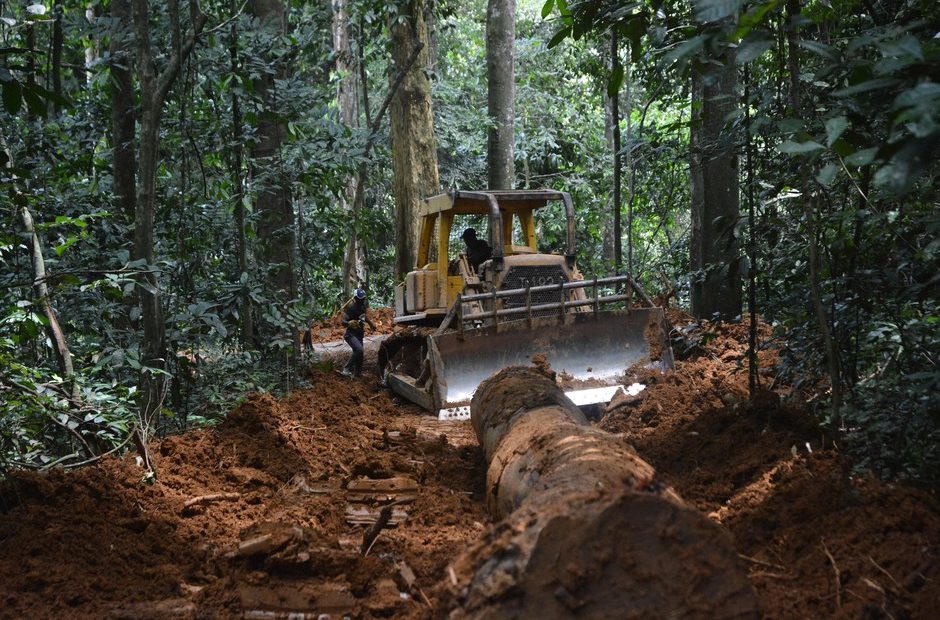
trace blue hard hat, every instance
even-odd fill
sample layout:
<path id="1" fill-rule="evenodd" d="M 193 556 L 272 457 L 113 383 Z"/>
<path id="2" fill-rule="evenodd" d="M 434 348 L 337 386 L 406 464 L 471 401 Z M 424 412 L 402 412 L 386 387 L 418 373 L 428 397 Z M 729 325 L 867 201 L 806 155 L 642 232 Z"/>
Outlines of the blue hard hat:
<path id="1" fill-rule="evenodd" d="M 366 291 L 365 290 L 361 288 L 357 288 L 354 293 L 355 298 L 358 299 L 365 299 L 366 295 Z"/>

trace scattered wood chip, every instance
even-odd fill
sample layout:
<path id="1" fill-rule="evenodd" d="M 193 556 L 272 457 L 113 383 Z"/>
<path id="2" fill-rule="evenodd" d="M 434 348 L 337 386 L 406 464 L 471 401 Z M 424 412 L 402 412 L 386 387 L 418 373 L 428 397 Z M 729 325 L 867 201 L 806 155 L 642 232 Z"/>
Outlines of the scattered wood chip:
<path id="1" fill-rule="evenodd" d="M 184 509 L 193 507 L 199 505 L 221 501 L 233 501 L 237 500 L 241 497 L 239 493 L 215 493 L 194 497 L 184 502 Z"/>

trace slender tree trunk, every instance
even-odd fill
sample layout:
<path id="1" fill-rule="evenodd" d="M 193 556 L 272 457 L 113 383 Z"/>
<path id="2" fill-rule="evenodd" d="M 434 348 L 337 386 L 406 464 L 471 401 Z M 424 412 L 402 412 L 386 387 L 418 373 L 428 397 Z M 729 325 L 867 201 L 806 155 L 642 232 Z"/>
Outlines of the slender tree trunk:
<path id="1" fill-rule="evenodd" d="M 337 101 L 341 123 L 351 129 L 359 126 L 359 114 L 357 81 L 359 77 L 356 56 L 351 53 L 348 5 L 348 0 L 332 0 L 333 12 L 332 30 L 334 55 L 336 59 L 336 71 L 340 76 L 337 95 Z M 345 298 L 364 278 L 364 255 L 359 241 L 357 228 L 360 202 L 356 194 L 358 185 L 357 175 L 352 175 L 347 179 L 345 195 L 340 198 L 340 208 L 347 213 L 347 219 L 350 224 L 343 266 L 343 290 Z"/>
<path id="2" fill-rule="evenodd" d="M 33 289 L 40 307 L 47 320 L 46 330 L 49 338 L 55 347 L 56 357 L 60 372 L 68 385 L 71 398 L 78 400 L 79 396 L 78 385 L 75 380 L 75 376 L 72 358 L 66 339 L 51 301 L 46 278 L 45 262 L 40 241 L 35 229 L 33 216 L 26 203 L 26 198 L 21 196 L 16 183 L 16 176 L 12 171 L 14 166 L 12 156 L 7 146 L 2 130 L 0 130 L 0 150 L 5 156 L 7 168 L 14 182 L 9 185 L 12 203 L 22 205 L 19 209 L 22 226 L 30 244 L 31 263 L 33 274 Z"/>
<path id="3" fill-rule="evenodd" d="M 627 147 L 624 157 L 627 171 L 629 175 L 628 179 L 627 230 L 627 273 L 634 277 L 634 214 L 635 192 L 636 170 L 634 157 L 632 117 L 633 103 L 633 91 L 631 79 L 631 66 L 629 62 L 624 67 L 625 108 Z"/>
<path id="4" fill-rule="evenodd" d="M 619 86 L 616 91 L 610 94 L 610 110 L 612 135 L 613 167 L 612 209 L 613 213 L 614 268 L 616 274 L 620 274 L 623 266 L 622 245 L 622 224 L 621 220 L 622 208 L 622 171 L 619 90 Z M 621 66 L 619 51 L 619 42 L 616 29 L 612 29 L 610 43 L 610 63 L 612 75 L 620 72 Z"/>
<path id="5" fill-rule="evenodd" d="M 278 105 L 275 79 L 284 75 L 283 67 L 264 74 L 254 80 L 254 88 L 263 103 L 265 113 L 260 114 L 255 143 L 251 149 L 257 189 L 255 201 L 255 209 L 259 218 L 258 233 L 261 249 L 261 260 L 269 287 L 276 296 L 289 299 L 294 296 L 296 288 L 294 266 L 295 241 L 293 212 L 288 190 L 284 183 L 280 158 L 280 151 L 285 135 L 284 127 L 273 117 Z M 263 23 L 273 28 L 281 36 L 287 32 L 287 16 L 284 4 L 281 0 L 250 0 L 249 5 L 250 12 Z"/>
<path id="6" fill-rule="evenodd" d="M 693 116 L 691 128 L 692 216 L 691 243 L 691 268 L 698 273 L 693 280 L 691 290 L 691 312 L 699 318 L 733 319 L 741 314 L 742 302 L 739 243 L 736 233 L 739 210 L 739 196 L 737 158 L 734 142 L 728 132 L 724 131 L 725 120 L 735 107 L 736 68 L 733 51 L 727 50 L 719 60 L 721 64 L 693 71 Z"/>
<path id="7" fill-rule="evenodd" d="M 417 210 L 420 199 L 439 193 L 440 186 L 434 130 L 430 82 L 425 71 L 428 61 L 427 31 L 423 15 L 424 5 L 422 0 L 418 0 L 405 8 L 404 20 L 393 19 L 389 25 L 394 73 L 405 71 L 401 84 L 392 98 L 390 111 L 391 141 L 394 177 L 394 191 L 396 202 L 396 278 L 401 278 L 414 267 L 417 256 Z"/>
<path id="8" fill-rule="evenodd" d="M 139 281 L 144 337 L 141 356 L 144 368 L 140 382 L 140 440 L 148 470 L 153 468 L 146 451 L 147 438 L 164 398 L 166 362 L 165 327 L 159 281 L 154 269 L 154 226 L 156 202 L 156 172 L 159 159 L 159 130 L 164 102 L 179 73 L 182 63 L 192 50 L 194 44 L 207 19 L 192 3 L 191 29 L 184 43 L 180 30 L 179 0 L 170 0 L 169 14 L 173 47 L 163 70 L 158 76 L 155 72 L 150 36 L 150 9 L 148 0 L 133 0 L 132 8 L 136 35 L 138 76 L 140 87 L 140 137 L 138 147 L 139 164 L 135 221 L 134 260 L 144 260 L 150 267 Z"/>
<path id="9" fill-rule="evenodd" d="M 842 403 L 842 393 L 841 362 L 833 334 L 830 320 L 822 299 L 822 287 L 820 283 L 819 267 L 818 210 L 818 197 L 811 194 L 810 183 L 810 170 L 807 164 L 801 164 L 800 175 L 800 185 L 807 239 L 811 299 L 825 350 L 827 367 L 830 378 L 832 393 L 831 407 L 834 413 L 838 414 Z M 790 105 L 793 118 L 802 118 L 803 108 L 801 99 L 802 95 L 799 81 L 800 69 L 798 24 L 802 6 L 798 0 L 787 0 L 786 9 L 788 20 L 787 35 Z"/>
<path id="10" fill-rule="evenodd" d="M 751 126 L 751 77 L 749 67 L 745 66 L 744 72 L 745 86 L 744 104 L 745 108 L 745 125 L 746 189 L 748 216 L 748 309 L 749 313 L 748 368 L 749 393 L 751 398 L 755 398 L 759 385 L 759 372 L 757 350 L 757 305 L 756 296 L 757 250 L 754 185 L 753 138 Z"/>
<path id="11" fill-rule="evenodd" d="M 100 54 L 100 43 L 97 37 L 93 35 L 89 39 L 84 51 L 85 78 L 86 84 L 90 84 L 94 78 L 94 73 L 91 69 L 94 64 L 99 60 Z M 89 25 L 93 28 L 97 20 L 97 13 L 99 6 L 96 4 L 85 9 L 85 18 Z"/>
<path id="12" fill-rule="evenodd" d="M 51 62 L 51 90 L 58 100 L 62 97 L 61 67 L 62 63 L 63 33 L 62 22 L 64 10 L 63 5 L 63 0 L 55 0 L 53 4 L 53 20 L 54 18 L 53 28 Z M 59 112 L 60 104 L 56 101 L 52 101 L 53 112 L 56 116 Z"/>
<path id="13" fill-rule="evenodd" d="M 516 0 L 487 0 L 486 49 L 488 80 L 488 109 L 491 125 L 488 131 L 488 188 L 493 189 L 511 189 L 514 185 L 514 68 L 515 16 Z"/>
<path id="14" fill-rule="evenodd" d="M 136 210 L 136 194 L 135 101 L 132 72 L 133 57 L 130 43 L 132 32 L 132 21 L 130 0 L 111 0 L 112 29 L 110 42 L 111 64 L 111 86 L 112 161 L 114 190 L 120 210 L 128 223 L 133 222 Z"/>
<path id="15" fill-rule="evenodd" d="M 232 120 L 233 149 L 232 156 L 232 177 L 235 194 L 234 212 L 236 228 L 237 262 L 241 288 L 239 299 L 239 317 L 241 328 L 241 342 L 246 348 L 254 345 L 254 326 L 248 289 L 249 269 L 247 232 L 243 175 L 243 143 L 244 139 L 240 103 L 236 87 L 237 80 L 233 80 L 231 84 Z M 239 72 L 237 19 L 233 19 L 230 28 L 231 37 L 229 51 L 232 76 L 237 76 Z M 237 8 L 233 2 L 232 7 L 233 16 Z"/>

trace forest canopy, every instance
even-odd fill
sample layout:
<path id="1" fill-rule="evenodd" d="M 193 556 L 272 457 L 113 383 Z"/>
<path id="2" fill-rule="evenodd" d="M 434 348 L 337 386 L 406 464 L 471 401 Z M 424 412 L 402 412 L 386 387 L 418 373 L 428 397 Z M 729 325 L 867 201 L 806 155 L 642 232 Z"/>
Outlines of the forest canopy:
<path id="1" fill-rule="evenodd" d="M 413 193 L 486 188 L 496 122 L 488 110 L 487 2 L 235 0 L 46 0 L 0 2 L 0 214 L 0 470 L 77 466 L 159 434 L 212 423 L 246 390 L 287 391 L 297 382 L 297 332 L 334 315 L 356 285 L 366 286 L 373 306 L 390 305 L 413 248 L 397 158 L 407 149 L 424 150 Z M 936 188 L 940 131 L 940 13 L 932 0 L 610 2 L 520 1 L 513 5 L 509 162 L 510 187 L 570 191 L 576 207 L 578 266 L 587 277 L 630 272 L 657 302 L 691 310 L 707 338 L 709 321 L 766 320 L 775 333 L 751 348 L 779 348 L 782 361 L 770 376 L 756 367 L 756 353 L 740 363 L 755 392 L 784 385 L 863 471 L 937 488 L 940 483 L 940 213 Z M 417 92 L 430 102 L 420 135 L 403 133 L 407 99 Z M 546 250 L 562 246 L 564 219 L 542 217 L 538 233 Z M 672 343 L 678 355 L 701 344 L 678 333 Z"/>

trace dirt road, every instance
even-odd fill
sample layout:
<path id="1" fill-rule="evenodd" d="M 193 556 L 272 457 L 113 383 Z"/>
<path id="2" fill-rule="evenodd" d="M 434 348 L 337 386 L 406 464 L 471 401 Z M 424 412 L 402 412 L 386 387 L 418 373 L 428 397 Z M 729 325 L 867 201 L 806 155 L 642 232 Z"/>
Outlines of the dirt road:
<path id="1" fill-rule="evenodd" d="M 72 473 L 22 474 L 0 487 L 0 618 L 94 618 L 287 617 L 287 613 L 360 617 L 430 618 L 452 584 L 447 567 L 491 526 L 483 510 L 483 462 L 468 422 L 438 422 L 380 388 L 374 374 L 355 382 L 332 373 L 314 373 L 311 387 L 278 400 L 268 395 L 249 395 L 219 427 L 164 439 L 151 446 L 159 476 L 153 485 L 144 484 L 133 454 Z M 933 618 L 940 610 L 940 513 L 936 499 L 926 493 L 848 475 L 849 470 L 804 413 L 783 403 L 780 392 L 767 392 L 754 405 L 745 401 L 746 371 L 741 369 L 747 326 L 715 328 L 717 336 L 665 376 L 648 376 L 645 396 L 611 411 L 597 426 L 620 434 L 682 497 L 728 529 L 746 562 L 766 618 Z M 363 548 L 363 538 L 389 502 L 389 525 Z M 774 353 L 762 352 L 763 366 L 772 368 Z"/>

